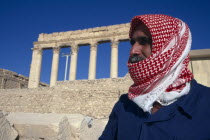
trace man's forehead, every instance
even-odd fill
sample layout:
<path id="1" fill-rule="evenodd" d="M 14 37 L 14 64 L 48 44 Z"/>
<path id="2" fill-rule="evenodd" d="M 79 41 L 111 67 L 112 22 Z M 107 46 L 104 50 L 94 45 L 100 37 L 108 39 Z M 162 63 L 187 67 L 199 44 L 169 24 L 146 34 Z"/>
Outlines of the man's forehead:
<path id="1" fill-rule="evenodd" d="M 135 28 L 135 30 L 147 29 L 147 26 L 146 25 L 142 23 L 142 24 L 137 25 Z"/>
<path id="2" fill-rule="evenodd" d="M 134 34 L 132 34 L 136 36 L 135 34 L 138 33 L 136 34 L 141 34 L 142 31 L 145 35 L 146 33 L 146 36 L 151 37 L 151 34 L 148 28 L 145 24 L 142 23 L 142 24 L 137 25 L 134 30 Z"/>
<path id="3" fill-rule="evenodd" d="M 134 33 L 132 37 L 132 38 L 143 37 L 148 37 L 148 35 L 144 34 L 146 33 L 141 30 L 141 29 L 137 29 L 139 30 L 134 31 Z"/>

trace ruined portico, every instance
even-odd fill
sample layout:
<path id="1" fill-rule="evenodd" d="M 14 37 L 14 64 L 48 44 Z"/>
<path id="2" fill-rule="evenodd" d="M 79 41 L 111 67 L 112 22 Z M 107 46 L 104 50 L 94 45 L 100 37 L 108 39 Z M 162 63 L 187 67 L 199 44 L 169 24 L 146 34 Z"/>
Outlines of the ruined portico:
<path id="1" fill-rule="evenodd" d="M 35 88 L 39 86 L 40 77 L 42 61 L 42 54 L 43 50 L 48 49 L 53 49 L 52 67 L 51 70 L 50 87 L 54 86 L 57 80 L 58 74 L 59 59 L 60 49 L 66 47 L 71 47 L 71 56 L 69 76 L 69 81 L 76 80 L 77 66 L 77 60 L 79 47 L 83 45 L 90 45 L 90 57 L 89 68 L 88 79 L 95 79 L 96 77 L 97 50 L 98 44 L 107 42 L 111 42 L 111 51 L 110 74 L 110 78 L 118 78 L 118 45 L 120 41 L 128 41 L 129 39 L 128 35 L 129 29 L 129 23 L 125 23 L 127 24 L 122 24 L 107 26 L 92 28 L 81 30 L 63 32 L 59 32 L 48 34 L 43 34 L 45 33 L 40 34 L 37 42 L 34 42 L 34 48 L 32 48 L 33 52 L 31 64 L 30 69 L 29 81 L 28 88 Z"/>

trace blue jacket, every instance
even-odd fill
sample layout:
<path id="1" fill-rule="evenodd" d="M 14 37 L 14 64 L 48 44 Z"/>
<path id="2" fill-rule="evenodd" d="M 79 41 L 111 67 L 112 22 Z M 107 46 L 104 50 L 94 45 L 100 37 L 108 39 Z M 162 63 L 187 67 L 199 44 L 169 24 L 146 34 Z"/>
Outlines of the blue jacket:
<path id="1" fill-rule="evenodd" d="M 205 140 L 210 139 L 210 88 L 209 88 L 197 83 L 194 79 L 191 82 L 190 90 L 188 94 L 179 98 L 178 100 L 168 106 L 162 107 L 154 114 L 146 113 L 132 101 L 128 99 L 128 95 L 126 94 L 121 95 L 120 99 L 116 103 L 113 108 L 111 113 L 109 116 L 109 120 L 102 134 L 99 138 L 99 140 Z"/>

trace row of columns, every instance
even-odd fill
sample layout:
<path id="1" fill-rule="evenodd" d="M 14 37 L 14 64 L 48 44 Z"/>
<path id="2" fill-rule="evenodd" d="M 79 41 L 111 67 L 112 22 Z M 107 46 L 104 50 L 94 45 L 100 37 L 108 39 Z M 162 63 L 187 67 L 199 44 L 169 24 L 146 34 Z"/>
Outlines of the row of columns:
<path id="1" fill-rule="evenodd" d="M 35 88 L 39 86 L 41 69 L 42 61 L 42 54 L 43 50 L 40 48 L 33 48 L 32 60 L 30 68 L 29 83 L 28 87 L 31 88 Z M 111 43 L 111 58 L 110 77 L 113 78 L 117 78 L 118 76 L 118 45 L 119 41 L 115 40 L 114 39 Z M 96 77 L 96 71 L 97 55 L 97 51 L 98 43 L 96 42 L 94 42 L 90 44 L 90 53 L 89 70 L 88 79 L 95 79 Z M 51 87 L 55 85 L 58 77 L 59 56 L 60 52 L 60 47 L 57 47 L 53 48 L 53 56 L 52 63 L 51 74 L 50 85 Z M 69 79 L 70 81 L 75 80 L 76 80 L 77 62 L 78 54 L 78 45 L 72 45 L 71 48 L 71 57 L 70 66 Z"/>

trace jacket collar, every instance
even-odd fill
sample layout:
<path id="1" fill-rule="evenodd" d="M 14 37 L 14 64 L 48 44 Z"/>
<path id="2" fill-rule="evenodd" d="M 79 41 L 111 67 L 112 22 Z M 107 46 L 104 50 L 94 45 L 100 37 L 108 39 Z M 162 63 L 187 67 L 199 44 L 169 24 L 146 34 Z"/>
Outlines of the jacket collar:
<path id="1" fill-rule="evenodd" d="M 199 99 L 199 94 L 197 94 L 198 92 L 198 84 L 196 80 L 194 79 L 192 79 L 191 82 L 190 87 L 191 85 L 189 93 L 186 95 L 177 100 L 178 109 L 177 107 L 177 109 L 182 113 L 188 117 L 192 118 L 193 117 L 194 105 L 195 107 L 198 103 Z"/>
<path id="2" fill-rule="evenodd" d="M 197 104 L 199 100 L 197 99 L 199 98 L 197 93 L 198 91 L 197 87 L 198 85 L 198 84 L 195 79 L 192 79 L 190 85 L 190 90 L 188 94 L 181 97 L 176 101 L 170 105 L 168 106 L 161 107 L 155 114 L 151 115 L 148 113 L 146 113 L 148 117 L 144 122 L 147 123 L 152 122 L 156 122 L 165 121 L 170 119 L 175 116 L 175 115 L 177 111 L 181 113 L 181 114 L 186 116 L 187 118 L 191 119 L 193 116 L 193 107 Z"/>

